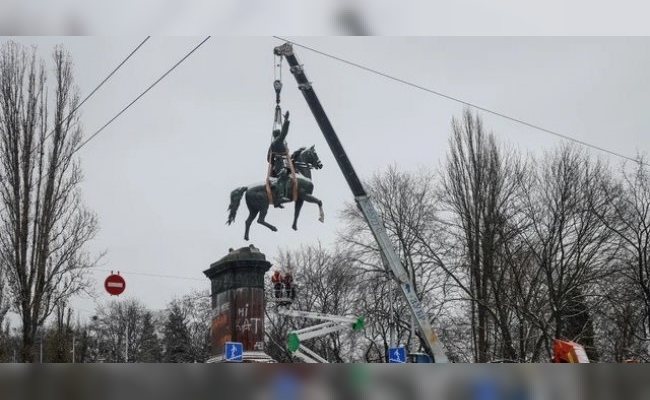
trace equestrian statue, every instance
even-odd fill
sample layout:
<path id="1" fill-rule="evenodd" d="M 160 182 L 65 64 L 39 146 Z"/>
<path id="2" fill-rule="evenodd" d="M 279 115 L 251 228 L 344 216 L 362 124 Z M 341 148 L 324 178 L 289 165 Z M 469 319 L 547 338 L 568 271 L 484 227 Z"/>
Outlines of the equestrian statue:
<path id="1" fill-rule="evenodd" d="M 281 129 L 274 129 L 272 141 L 267 154 L 268 170 L 266 182 L 254 185 L 240 187 L 232 191 L 230 196 L 231 200 L 228 209 L 229 213 L 227 222 L 228 226 L 234 222 L 243 195 L 250 214 L 245 222 L 245 232 L 244 239 L 249 241 L 249 233 L 252 222 L 257 217 L 257 222 L 275 232 L 277 228 L 265 220 L 270 204 L 274 204 L 275 208 L 284 208 L 281 203 L 294 202 L 295 204 L 292 228 L 297 231 L 297 221 L 304 202 L 315 203 L 319 208 L 319 221 L 324 223 L 324 214 L 321 200 L 312 195 L 314 188 L 311 173 L 311 169 L 322 169 L 322 164 L 313 146 L 308 148 L 302 147 L 289 155 L 286 139 L 289 125 L 289 114 L 287 111 Z"/>

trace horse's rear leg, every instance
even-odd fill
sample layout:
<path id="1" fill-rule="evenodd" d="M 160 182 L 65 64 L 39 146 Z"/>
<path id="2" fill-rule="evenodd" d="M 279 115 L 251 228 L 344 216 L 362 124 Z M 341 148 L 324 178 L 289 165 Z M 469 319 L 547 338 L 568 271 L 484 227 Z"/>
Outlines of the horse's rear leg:
<path id="1" fill-rule="evenodd" d="M 259 210 L 249 208 L 249 215 L 245 222 L 245 235 L 244 237 L 247 242 L 249 239 L 249 232 L 252 222 L 258 214 Z"/>
<path id="2" fill-rule="evenodd" d="M 260 224 L 265 226 L 271 230 L 275 232 L 278 231 L 276 227 L 264 221 L 268 210 L 268 207 L 266 207 L 260 210 L 260 214 L 257 221 Z"/>

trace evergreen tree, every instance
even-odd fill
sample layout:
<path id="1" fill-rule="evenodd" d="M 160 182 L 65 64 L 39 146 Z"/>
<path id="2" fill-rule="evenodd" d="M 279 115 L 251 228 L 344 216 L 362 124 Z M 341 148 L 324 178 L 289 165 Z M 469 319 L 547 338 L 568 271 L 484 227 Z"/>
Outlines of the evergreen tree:
<path id="1" fill-rule="evenodd" d="M 137 356 L 137 362 L 148 363 L 153 363 L 162 362 L 163 359 L 162 354 L 162 350 L 160 340 L 155 331 L 155 326 L 153 322 L 153 318 L 151 312 L 146 312 L 143 317 L 142 333 L 141 340 L 141 345 L 139 353 Z"/>
<path id="2" fill-rule="evenodd" d="M 173 363 L 177 363 L 190 362 L 191 360 L 189 344 L 190 340 L 189 330 L 187 326 L 186 319 L 182 309 L 178 303 L 174 302 L 170 306 L 170 311 L 164 327 L 164 362 Z"/>
<path id="3" fill-rule="evenodd" d="M 0 363 L 3 363 L 11 361 L 10 346 L 10 340 L 9 325 L 8 320 L 4 330 L 0 328 Z"/>

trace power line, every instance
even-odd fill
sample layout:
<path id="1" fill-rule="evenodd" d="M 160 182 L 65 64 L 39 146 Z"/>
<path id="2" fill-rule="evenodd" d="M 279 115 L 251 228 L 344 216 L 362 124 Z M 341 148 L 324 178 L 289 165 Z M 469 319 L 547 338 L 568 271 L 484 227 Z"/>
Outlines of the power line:
<path id="1" fill-rule="evenodd" d="M 72 153 L 73 154 L 81 149 L 86 144 L 95 137 L 129 108 L 175 69 L 208 40 L 211 38 L 208 36 L 177 62 L 138 96 L 99 129 L 77 147 Z M 129 273 L 135 275 L 169 278 L 176 279 L 197 280 L 204 281 L 203 279 L 177 276 L 128 272 Z M 128 59 L 148 39 L 148 37 L 126 58 Z M 107 271 L 109 270 L 96 269 L 99 271 Z M 99 85 L 101 86 L 107 79 L 106 79 Z M 123 61 L 120 66 L 124 63 Z M 86 99 L 91 96 L 89 95 Z"/>
<path id="2" fill-rule="evenodd" d="M 91 98 L 113 75 L 150 39 L 150 36 L 148 36 L 138 44 L 111 72 L 78 104 L 74 107 L 62 121 L 61 124 L 65 124 L 83 104 Z M 44 140 L 48 138 L 55 132 L 56 128 L 55 126 L 49 133 L 44 136 Z M 31 157 L 32 153 L 38 148 L 38 144 L 29 150 L 29 156 Z M 4 208 L 0 210 L 0 211 L 4 211 Z"/>
<path id="3" fill-rule="evenodd" d="M 273 36 L 274 38 L 291 43 L 297 46 L 321 55 L 372 73 L 427 92 L 462 104 L 505 119 L 521 124 L 526 126 L 579 144 L 603 152 L 644 165 L 648 165 L 638 160 L 620 153 L 595 145 L 531 123 L 525 121 L 472 103 L 411 82 L 405 80 L 362 65 L 324 52 L 302 44 L 277 36 Z"/>
<path id="4" fill-rule="evenodd" d="M 150 39 L 150 36 L 147 36 L 119 65 L 85 98 L 72 110 L 64 122 L 80 107 L 100 88 L 104 85 L 104 83 L 110 79 L 126 62 L 128 60 Z M 53 130 L 50 134 L 54 131 Z"/>
<path id="5" fill-rule="evenodd" d="M 188 277 L 171 275 L 166 275 L 146 273 L 135 272 L 119 270 L 119 272 L 121 273 L 125 273 L 133 275 L 145 276 L 154 277 L 164 278 L 177 279 L 192 280 L 205 282 L 206 280 L 204 279 Z M 92 268 L 92 270 L 97 271 L 109 272 L 113 273 L 113 272 L 118 270 L 114 269 L 112 270 L 104 269 Z"/>
<path id="6" fill-rule="evenodd" d="M 107 122 L 87 139 L 80 144 L 73 152 L 73 153 L 78 151 L 101 132 L 128 109 L 168 75 L 170 73 L 183 62 L 192 54 L 208 40 L 209 40 L 211 36 L 208 36 L 196 46 L 181 59 L 175 64 L 138 96 Z"/>
<path id="7" fill-rule="evenodd" d="M 136 48 L 132 50 L 129 54 L 120 64 L 116 66 L 108 76 L 103 80 L 78 104 L 74 107 L 62 121 L 61 124 L 63 124 L 68 121 L 81 106 L 103 86 L 124 64 L 151 38 L 148 35 Z M 45 136 L 45 140 L 46 139 L 53 134 L 56 128 L 54 128 Z M 34 151 L 36 147 L 30 150 L 30 154 Z"/>

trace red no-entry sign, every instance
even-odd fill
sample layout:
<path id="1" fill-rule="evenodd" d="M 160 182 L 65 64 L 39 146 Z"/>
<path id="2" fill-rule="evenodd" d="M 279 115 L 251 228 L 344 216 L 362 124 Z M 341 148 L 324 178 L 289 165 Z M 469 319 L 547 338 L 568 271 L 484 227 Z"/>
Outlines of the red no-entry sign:
<path id="1" fill-rule="evenodd" d="M 108 293 L 112 295 L 119 295 L 125 290 L 126 284 L 124 279 L 118 274 L 111 274 L 106 278 L 105 283 L 105 288 Z"/>

